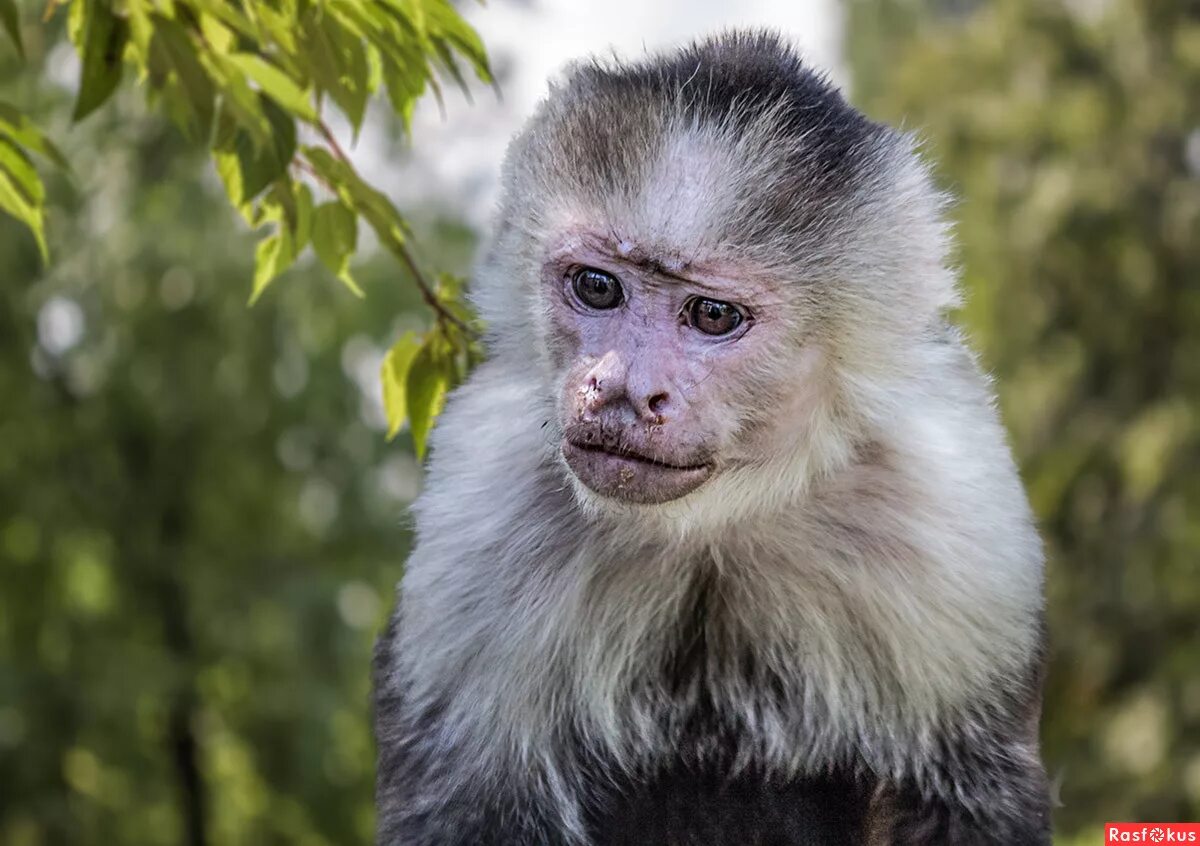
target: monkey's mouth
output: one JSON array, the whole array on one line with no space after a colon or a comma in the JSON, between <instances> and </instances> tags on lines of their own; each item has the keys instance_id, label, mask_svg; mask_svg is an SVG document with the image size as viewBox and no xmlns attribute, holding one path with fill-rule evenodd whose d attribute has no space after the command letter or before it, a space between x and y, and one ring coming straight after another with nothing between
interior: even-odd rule
<instances>
[{"instance_id":1,"label":"monkey's mouth","mask_svg":"<svg viewBox=\"0 0 1200 846\"><path fill-rule=\"evenodd\" d=\"M629 502L648 504L662 503L681 497L694 490L711 476L714 466L709 462L691 463L675 463L663 457L651 456L622 445L569 438L563 441L562 454L570 470L588 488L601 495Z\"/></svg>"},{"instance_id":2,"label":"monkey's mouth","mask_svg":"<svg viewBox=\"0 0 1200 846\"><path fill-rule=\"evenodd\" d=\"M695 470L708 466L703 463L689 464L685 465L672 463L643 454L629 448L608 446L599 444L568 441L568 445L584 451L600 453L618 458L652 465L671 470Z\"/></svg>"}]
</instances>

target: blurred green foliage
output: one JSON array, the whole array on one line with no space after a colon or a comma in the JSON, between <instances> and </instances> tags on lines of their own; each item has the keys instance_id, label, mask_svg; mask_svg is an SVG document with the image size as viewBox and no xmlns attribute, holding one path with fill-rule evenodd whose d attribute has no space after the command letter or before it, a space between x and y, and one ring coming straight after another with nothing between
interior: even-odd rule
<instances>
[{"instance_id":1,"label":"blurred green foliage","mask_svg":"<svg viewBox=\"0 0 1200 846\"><path fill-rule=\"evenodd\" d=\"M1023 0L915 2L908 0L848 0L848 45L858 102L874 116L918 129L942 180L960 199L954 211L968 303L960 316L998 380L1001 405L1048 548L1051 661L1043 727L1044 755L1062 796L1056 821L1064 842L1100 843L1099 824L1106 820L1200 820L1200 5L1192 0Z\"/></svg>"},{"instance_id":2,"label":"blurred green foliage","mask_svg":"<svg viewBox=\"0 0 1200 846\"><path fill-rule=\"evenodd\" d=\"M230 212L222 185L200 149L148 112L139 93L127 88L80 126L67 127L72 106L67 47L26 42L29 65L0 50L0 99L19 104L58 140L74 172L47 174L47 235L54 261L45 267L25 226L0 215L0 630L0 843L9 846L44 844L339 844L371 841L374 750L368 724L370 647L391 601L409 540L401 517L416 488L418 470L407 435L386 446L377 371L388 342L424 325L418 291L389 258L368 259L355 269L372 307L329 281L316 261L302 259L286 285L274 286L253 309L245 305L253 258L253 234ZM419 237L434 265L462 272L471 249L471 236L445 225Z\"/></svg>"},{"instance_id":3,"label":"blurred green foliage","mask_svg":"<svg viewBox=\"0 0 1200 846\"><path fill-rule=\"evenodd\" d=\"M36 242L18 221L0 216L0 844L339 844L371 841L373 759L367 713L369 647L388 606L409 539L399 517L418 484L410 437L385 445L385 421L372 395L386 345L422 327L418 290L384 258L354 269L371 308L326 281L316 262L302 258L289 280L246 309L254 237L230 214L221 183L195 147L146 112L141 97L125 89L81 126L67 130L74 101L61 68L70 53L37 28L24 39L29 65L0 50L0 101L18 104L58 141L73 170L46 174L47 235L54 264L43 267ZM850 57L857 98L873 115L921 129L941 178L961 199L955 210L968 303L961 316L998 380L1001 402L1048 545L1052 660L1043 733L1047 761L1061 789L1060 842L1099 843L1104 819L1200 819L1200 12L1186 0L942 0L847 0ZM473 246L469 232L445 225L420 241L439 246L431 265L462 272Z\"/></svg>"}]
</instances>

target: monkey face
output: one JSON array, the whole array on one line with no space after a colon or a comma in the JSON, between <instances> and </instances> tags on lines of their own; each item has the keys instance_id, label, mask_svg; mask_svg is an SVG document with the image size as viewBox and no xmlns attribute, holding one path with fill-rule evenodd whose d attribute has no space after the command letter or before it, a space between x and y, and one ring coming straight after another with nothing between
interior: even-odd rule
<instances>
[{"instance_id":1,"label":"monkey face","mask_svg":"<svg viewBox=\"0 0 1200 846\"><path fill-rule=\"evenodd\" d=\"M512 364L537 394L537 423L553 402L558 424L548 429L576 501L587 512L637 513L637 525L677 533L693 523L715 532L746 517L790 508L813 480L845 462L874 423L905 401L898 384L927 369L925 338L942 333L942 311L956 302L953 272L942 262L948 235L939 194L915 152L915 141L850 110L834 89L796 64L760 77L758 65L723 49L702 58L689 54L673 63L612 69L600 61L575 65L509 148L496 236L473 286L472 299L488 326L491 354Z\"/></svg>"},{"instance_id":2,"label":"monkey face","mask_svg":"<svg viewBox=\"0 0 1200 846\"><path fill-rule=\"evenodd\" d=\"M544 279L552 357L560 379L559 408L562 457L569 471L589 492L627 503L658 504L678 499L695 491L727 466L750 399L744 385L753 384L755 350L772 335L774 314L760 314L759 305L768 299L765 287L723 277L686 260L655 254L610 236L571 236L546 264Z\"/></svg>"}]
</instances>

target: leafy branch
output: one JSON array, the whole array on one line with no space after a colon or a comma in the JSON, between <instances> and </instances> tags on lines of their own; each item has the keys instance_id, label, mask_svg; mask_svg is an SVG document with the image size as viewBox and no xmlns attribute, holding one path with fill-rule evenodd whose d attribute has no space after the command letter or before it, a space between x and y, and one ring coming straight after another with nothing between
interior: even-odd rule
<instances>
[{"instance_id":1,"label":"leafy branch","mask_svg":"<svg viewBox=\"0 0 1200 846\"><path fill-rule=\"evenodd\" d=\"M349 268L357 249L360 220L372 228L382 246L406 269L436 321L423 336L405 336L392 348L382 369L390 438L408 419L418 453L423 453L425 437L449 387L461 380L479 356L477 328L457 281L442 276L434 285L410 252L408 223L388 198L359 175L325 118L329 100L345 117L357 138L371 97L382 93L409 130L416 102L428 88L440 99L439 71L466 89L463 64L485 83L493 81L481 41L447 0L290 0L48 0L44 20L67 9L67 32L81 59L80 85L72 117L78 122L96 111L114 94L128 70L145 89L149 100L190 138L208 148L232 205L252 227L266 231L256 247L251 304L310 246L322 264L357 296L363 295ZM0 208L24 223L33 233L44 259L48 257L44 228L45 190L30 153L63 168L67 163L54 145L15 107L0 103ZM23 57L22 23L15 0L0 0L0 23ZM316 143L299 143L302 127L314 134ZM328 196L316 203L313 188Z\"/></svg>"}]
</instances>

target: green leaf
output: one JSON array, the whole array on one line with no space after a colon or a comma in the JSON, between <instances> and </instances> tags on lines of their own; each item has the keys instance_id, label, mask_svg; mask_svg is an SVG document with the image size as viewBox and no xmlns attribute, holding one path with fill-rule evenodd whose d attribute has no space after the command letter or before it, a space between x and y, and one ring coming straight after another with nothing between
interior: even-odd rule
<instances>
[{"instance_id":1,"label":"green leaf","mask_svg":"<svg viewBox=\"0 0 1200 846\"><path fill-rule=\"evenodd\" d=\"M336 9L345 16L356 15L361 29L376 48L380 65L379 72L387 86L388 95L395 112L403 118L407 130L411 122L411 115L417 99L429 84L438 92L430 67L429 54L433 49L422 31L414 26L405 10L384 3L357 7L340 0L334 0Z\"/></svg>"},{"instance_id":2,"label":"green leaf","mask_svg":"<svg viewBox=\"0 0 1200 846\"><path fill-rule=\"evenodd\" d=\"M365 219L376 233L384 247L399 257L408 259L404 252L404 246L408 233L407 225L397 209L385 195L363 182L350 166L336 158L322 147L307 146L301 149L307 160L326 182L335 187L341 200Z\"/></svg>"},{"instance_id":3,"label":"green leaf","mask_svg":"<svg viewBox=\"0 0 1200 846\"><path fill-rule=\"evenodd\" d=\"M10 177L13 186L30 205L39 206L44 202L45 194L43 185L32 163L24 152L10 141L0 138L0 169Z\"/></svg>"},{"instance_id":4,"label":"green leaf","mask_svg":"<svg viewBox=\"0 0 1200 846\"><path fill-rule=\"evenodd\" d=\"M442 40L448 42L470 62L480 80L489 83L493 81L484 46L477 33L461 16L455 7L446 0L434 0L426 6L429 30L435 41ZM452 60L447 60L446 54L441 55L453 67ZM463 81L459 78L459 83L465 88Z\"/></svg>"},{"instance_id":5,"label":"green leaf","mask_svg":"<svg viewBox=\"0 0 1200 846\"><path fill-rule=\"evenodd\" d=\"M248 222L256 228L272 222L286 228L294 258L298 256L310 240L313 214L311 190L302 183L285 176L274 183L268 193L262 197Z\"/></svg>"},{"instance_id":6,"label":"green leaf","mask_svg":"<svg viewBox=\"0 0 1200 846\"><path fill-rule=\"evenodd\" d=\"M307 185L302 182L294 182L296 217L296 223L292 234L295 242L295 249L298 254L310 241L312 234L314 213L312 192Z\"/></svg>"},{"instance_id":7,"label":"green leaf","mask_svg":"<svg viewBox=\"0 0 1200 846\"><path fill-rule=\"evenodd\" d=\"M367 77L366 88L369 95L374 94L383 83L383 64L380 51L377 48L371 47L366 50Z\"/></svg>"},{"instance_id":8,"label":"green leaf","mask_svg":"<svg viewBox=\"0 0 1200 846\"><path fill-rule=\"evenodd\" d=\"M276 232L259 242L256 248L255 267L251 296L249 301L250 305L254 305L270 283L294 262L296 254L291 237L286 228L280 227Z\"/></svg>"},{"instance_id":9,"label":"green leaf","mask_svg":"<svg viewBox=\"0 0 1200 846\"><path fill-rule=\"evenodd\" d=\"M58 6L68 5L66 32L71 43L75 46L78 53L82 56L85 41L84 36L87 23L88 4L82 0L68 4L68 0L48 0L47 7L44 15L46 19L57 11Z\"/></svg>"},{"instance_id":10,"label":"green leaf","mask_svg":"<svg viewBox=\"0 0 1200 846\"><path fill-rule=\"evenodd\" d=\"M198 15L198 22L202 39L208 49L219 55L226 55L234 51L237 45L237 33L214 14L202 12Z\"/></svg>"},{"instance_id":11,"label":"green leaf","mask_svg":"<svg viewBox=\"0 0 1200 846\"><path fill-rule=\"evenodd\" d=\"M378 4L373 4L380 12L385 14L408 34L418 41L424 42L427 37L426 17L423 2L411 2L411 0L385 0Z\"/></svg>"},{"instance_id":12,"label":"green leaf","mask_svg":"<svg viewBox=\"0 0 1200 846\"><path fill-rule=\"evenodd\" d=\"M277 222L287 227L289 232L294 238L297 228L298 212L294 189L291 179L285 176L274 183L266 195L260 200L258 212L254 225L260 226L268 222Z\"/></svg>"},{"instance_id":13,"label":"green leaf","mask_svg":"<svg viewBox=\"0 0 1200 846\"><path fill-rule=\"evenodd\" d=\"M454 80L468 102L472 102L472 96L467 82L460 70L457 62L448 42L441 38L432 38L431 42L435 54L441 61L442 66Z\"/></svg>"},{"instance_id":14,"label":"green leaf","mask_svg":"<svg viewBox=\"0 0 1200 846\"><path fill-rule=\"evenodd\" d=\"M20 55L23 60L25 56L24 48L21 36L19 15L15 0L0 0L0 20Z\"/></svg>"},{"instance_id":15,"label":"green leaf","mask_svg":"<svg viewBox=\"0 0 1200 846\"><path fill-rule=\"evenodd\" d=\"M387 439L391 441L400 430L407 417L407 380L412 362L421 348L421 342L416 333L409 331L394 344L385 357L381 367L381 379L385 414L388 424Z\"/></svg>"},{"instance_id":16,"label":"green leaf","mask_svg":"<svg viewBox=\"0 0 1200 846\"><path fill-rule=\"evenodd\" d=\"M7 212L19 221L25 224L34 236L40 254L44 262L48 262L49 258L48 249L44 236L44 218L42 209L28 206L13 190L6 174L0 173L0 208Z\"/></svg>"},{"instance_id":17,"label":"green leaf","mask_svg":"<svg viewBox=\"0 0 1200 846\"><path fill-rule=\"evenodd\" d=\"M422 65L420 71L414 71L412 65L399 63L393 57L386 57L383 62L383 78L386 84L388 97L393 109L402 119L406 132L411 132L412 119L418 99L424 91L427 81L426 71Z\"/></svg>"},{"instance_id":18,"label":"green leaf","mask_svg":"<svg viewBox=\"0 0 1200 846\"><path fill-rule=\"evenodd\" d=\"M10 141L0 138L0 207L26 225L34 236L44 261L48 261L48 251L44 238L44 210L45 190L38 173L25 153Z\"/></svg>"},{"instance_id":19,"label":"green leaf","mask_svg":"<svg viewBox=\"0 0 1200 846\"><path fill-rule=\"evenodd\" d=\"M216 170L223 183L230 202L248 224L253 225L254 210L252 204L243 200L244 193L241 166L236 152L213 151L213 159Z\"/></svg>"},{"instance_id":20,"label":"green leaf","mask_svg":"<svg viewBox=\"0 0 1200 846\"><path fill-rule=\"evenodd\" d=\"M340 202L326 202L317 207L313 216L312 241L315 252L324 265L355 294L361 297L363 293L350 274L349 265L355 250L357 238L357 215Z\"/></svg>"},{"instance_id":21,"label":"green leaf","mask_svg":"<svg viewBox=\"0 0 1200 846\"><path fill-rule=\"evenodd\" d=\"M283 3L274 3L255 0L252 5L255 22L259 29L258 41L262 44L275 43L280 49L273 52L273 57L284 61L288 55L297 53L297 7L302 7L308 4L298 4L294 1ZM279 11L274 10L274 6L281 7Z\"/></svg>"},{"instance_id":22,"label":"green leaf","mask_svg":"<svg viewBox=\"0 0 1200 846\"><path fill-rule=\"evenodd\" d=\"M122 71L122 59L129 32L127 20L114 15L109 0L79 0L83 9L80 85L73 116L74 121L82 120L106 101L120 82Z\"/></svg>"},{"instance_id":23,"label":"green leaf","mask_svg":"<svg viewBox=\"0 0 1200 846\"><path fill-rule=\"evenodd\" d=\"M240 169L241 191L240 201L235 206L248 202L286 172L296 150L296 132L293 118L270 98L260 94L260 104L271 128L267 145L257 145L249 134L244 132L238 134L234 146Z\"/></svg>"},{"instance_id":24,"label":"green leaf","mask_svg":"<svg viewBox=\"0 0 1200 846\"><path fill-rule=\"evenodd\" d=\"M335 15L315 6L308 10L301 21L302 47L319 90L327 92L346 116L357 134L362 122L371 84L370 66L366 55L367 47L362 40L347 24L358 30L358 22L344 15Z\"/></svg>"},{"instance_id":25,"label":"green leaf","mask_svg":"<svg viewBox=\"0 0 1200 846\"><path fill-rule=\"evenodd\" d=\"M244 37L248 39L257 39L258 35L252 22L238 9L237 5L224 0L192 0L192 4L218 19Z\"/></svg>"},{"instance_id":26,"label":"green leaf","mask_svg":"<svg viewBox=\"0 0 1200 846\"><path fill-rule=\"evenodd\" d=\"M207 139L213 121L215 92L212 82L198 56L192 39L184 28L176 21L158 14L152 14L149 18L155 30L150 51L157 61L173 71L181 96L177 105L182 106L181 113L185 115L184 129L196 137Z\"/></svg>"},{"instance_id":27,"label":"green leaf","mask_svg":"<svg viewBox=\"0 0 1200 846\"><path fill-rule=\"evenodd\" d=\"M223 94L217 109L211 142L212 151L228 152L234 149L237 134L240 128L238 121L232 113L226 98ZM217 85L223 85L225 80L219 80Z\"/></svg>"},{"instance_id":28,"label":"green leaf","mask_svg":"<svg viewBox=\"0 0 1200 846\"><path fill-rule=\"evenodd\" d=\"M466 283L466 278L449 273L442 273L437 276L436 295L440 301L448 304L453 303L461 299Z\"/></svg>"},{"instance_id":29,"label":"green leaf","mask_svg":"<svg viewBox=\"0 0 1200 846\"><path fill-rule=\"evenodd\" d=\"M450 356L446 354L447 341L436 332L431 332L412 361L406 380L405 388L408 418L415 451L419 459L424 457L427 440L433 421L442 409L449 386L449 374Z\"/></svg>"},{"instance_id":30,"label":"green leaf","mask_svg":"<svg viewBox=\"0 0 1200 846\"><path fill-rule=\"evenodd\" d=\"M234 65L260 86L263 92L269 96L280 106L306 121L313 122L317 121L317 114L307 92L284 72L259 56L247 53L236 53L227 57L226 61Z\"/></svg>"},{"instance_id":31,"label":"green leaf","mask_svg":"<svg viewBox=\"0 0 1200 846\"><path fill-rule=\"evenodd\" d=\"M55 145L33 124L31 120L17 109L8 103L0 102L0 135L7 136L22 147L45 157L62 170L70 170L68 162Z\"/></svg>"},{"instance_id":32,"label":"green leaf","mask_svg":"<svg viewBox=\"0 0 1200 846\"><path fill-rule=\"evenodd\" d=\"M262 98L251 87L245 76L239 69L222 61L210 53L207 57L212 65L212 74L220 90L221 97L217 115L212 148L228 151L234 149L238 129L246 131L255 147L268 145L272 129L269 121L262 108Z\"/></svg>"}]
</instances>

